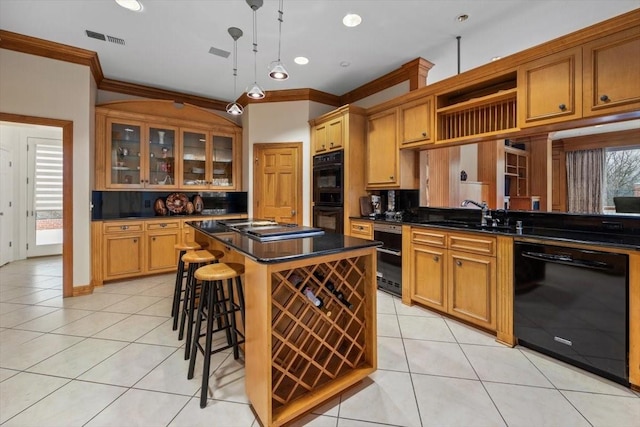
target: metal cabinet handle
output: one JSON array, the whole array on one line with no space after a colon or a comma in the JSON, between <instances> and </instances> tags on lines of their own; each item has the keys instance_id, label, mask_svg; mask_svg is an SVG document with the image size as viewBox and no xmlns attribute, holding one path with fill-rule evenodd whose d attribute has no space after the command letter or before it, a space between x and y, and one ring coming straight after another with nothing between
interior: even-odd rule
<instances>
[{"instance_id":1,"label":"metal cabinet handle","mask_svg":"<svg viewBox=\"0 0 640 427\"><path fill-rule=\"evenodd\" d=\"M565 111L567 109L565 104L560 104L558 108L562 111Z\"/></svg>"},{"instance_id":2,"label":"metal cabinet handle","mask_svg":"<svg viewBox=\"0 0 640 427\"><path fill-rule=\"evenodd\" d=\"M292 216L295 216L297 212L295 211L297 210L292 210L291 213Z\"/></svg>"},{"instance_id":3,"label":"metal cabinet handle","mask_svg":"<svg viewBox=\"0 0 640 427\"><path fill-rule=\"evenodd\" d=\"M167 224L165 223L162 223L161 222L160 227L164 228L167 227Z\"/></svg>"},{"instance_id":4,"label":"metal cabinet handle","mask_svg":"<svg viewBox=\"0 0 640 427\"><path fill-rule=\"evenodd\" d=\"M436 262L439 262L439 257L437 256L433 256L433 260Z\"/></svg>"},{"instance_id":5,"label":"metal cabinet handle","mask_svg":"<svg viewBox=\"0 0 640 427\"><path fill-rule=\"evenodd\" d=\"M153 236L152 241L156 241L156 237L154 237Z\"/></svg>"},{"instance_id":6,"label":"metal cabinet handle","mask_svg":"<svg viewBox=\"0 0 640 427\"><path fill-rule=\"evenodd\" d=\"M458 266L462 266L462 261L458 260L456 262L457 267Z\"/></svg>"},{"instance_id":7,"label":"metal cabinet handle","mask_svg":"<svg viewBox=\"0 0 640 427\"><path fill-rule=\"evenodd\" d=\"M610 99L606 94L604 94L600 96L600 100L603 102L607 102L611 100Z\"/></svg>"},{"instance_id":8,"label":"metal cabinet handle","mask_svg":"<svg viewBox=\"0 0 640 427\"><path fill-rule=\"evenodd\" d=\"M330 144L330 148L333 148L334 144L332 141Z\"/></svg>"},{"instance_id":9,"label":"metal cabinet handle","mask_svg":"<svg viewBox=\"0 0 640 427\"><path fill-rule=\"evenodd\" d=\"M121 226L122 231L123 230L126 230L130 227L126 225L122 225L124 226Z\"/></svg>"},{"instance_id":10,"label":"metal cabinet handle","mask_svg":"<svg viewBox=\"0 0 640 427\"><path fill-rule=\"evenodd\" d=\"M427 132L422 132L422 136L425 137L427 136Z\"/></svg>"},{"instance_id":11,"label":"metal cabinet handle","mask_svg":"<svg viewBox=\"0 0 640 427\"><path fill-rule=\"evenodd\" d=\"M365 228L362 226L358 226L359 231L360 230L363 230Z\"/></svg>"},{"instance_id":12,"label":"metal cabinet handle","mask_svg":"<svg viewBox=\"0 0 640 427\"><path fill-rule=\"evenodd\" d=\"M133 243L137 243L137 239L133 239Z\"/></svg>"},{"instance_id":13,"label":"metal cabinet handle","mask_svg":"<svg viewBox=\"0 0 640 427\"><path fill-rule=\"evenodd\" d=\"M390 176L390 178L389 176L390 180L394 180L395 179L394 176Z\"/></svg>"}]
</instances>

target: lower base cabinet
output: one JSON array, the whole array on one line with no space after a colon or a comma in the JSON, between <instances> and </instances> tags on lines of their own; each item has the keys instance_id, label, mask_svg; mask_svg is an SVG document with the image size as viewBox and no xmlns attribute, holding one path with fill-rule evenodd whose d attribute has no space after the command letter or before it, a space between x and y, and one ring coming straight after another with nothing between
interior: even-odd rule
<instances>
[{"instance_id":1,"label":"lower base cabinet","mask_svg":"<svg viewBox=\"0 0 640 427\"><path fill-rule=\"evenodd\" d=\"M408 236L404 236L409 240L409 256L402 269L408 269L408 289L410 301L418 303L490 330L496 331L496 292L497 288L496 271L496 238L473 234L453 233L441 230L411 227Z\"/></svg>"},{"instance_id":2,"label":"lower base cabinet","mask_svg":"<svg viewBox=\"0 0 640 427\"><path fill-rule=\"evenodd\" d=\"M128 277L128 276L141 274L144 270L143 261L143 233L124 233L120 235L107 235L104 239L104 252L105 256L104 269L104 276L108 278Z\"/></svg>"}]
</instances>

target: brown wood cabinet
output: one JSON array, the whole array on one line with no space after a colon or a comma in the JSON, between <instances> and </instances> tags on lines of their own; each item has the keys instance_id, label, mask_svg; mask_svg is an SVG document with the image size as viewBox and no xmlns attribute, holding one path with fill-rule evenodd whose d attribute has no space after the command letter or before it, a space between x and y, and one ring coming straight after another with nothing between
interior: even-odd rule
<instances>
[{"instance_id":1,"label":"brown wood cabinet","mask_svg":"<svg viewBox=\"0 0 640 427\"><path fill-rule=\"evenodd\" d=\"M433 133L433 116L434 112L433 107L433 96L429 96L424 98L398 107L399 111L400 148L415 148L424 146L435 141Z\"/></svg>"},{"instance_id":2,"label":"brown wood cabinet","mask_svg":"<svg viewBox=\"0 0 640 427\"><path fill-rule=\"evenodd\" d=\"M368 220L359 220L351 219L350 224L350 236L357 237L370 240L373 240L373 222Z\"/></svg>"},{"instance_id":3,"label":"brown wood cabinet","mask_svg":"<svg viewBox=\"0 0 640 427\"><path fill-rule=\"evenodd\" d=\"M408 241L408 259L403 259L403 270L407 268L407 273L403 274L403 283L407 277L403 292L403 301L410 303L415 302L446 313L489 330L495 331L497 323L496 314L497 296L496 241L494 237L479 234L452 232L443 230L420 227L407 227L403 230L404 239Z\"/></svg>"},{"instance_id":4,"label":"brown wood cabinet","mask_svg":"<svg viewBox=\"0 0 640 427\"><path fill-rule=\"evenodd\" d=\"M241 128L225 118L193 106L185 105L180 109L175 108L172 101L123 101L96 106L95 186L97 190L113 189L186 190L200 189L229 191L241 189Z\"/></svg>"},{"instance_id":5,"label":"brown wood cabinet","mask_svg":"<svg viewBox=\"0 0 640 427\"><path fill-rule=\"evenodd\" d=\"M398 110L394 108L374 114L368 118L367 137L367 162L366 169L368 189L392 189L396 188L409 189L415 189L419 188L416 170L417 154L411 150L399 150L398 139Z\"/></svg>"},{"instance_id":6,"label":"brown wood cabinet","mask_svg":"<svg viewBox=\"0 0 640 427\"><path fill-rule=\"evenodd\" d=\"M620 32L598 39L583 46L584 70L584 116L609 114L640 109L640 27L636 26L635 28Z\"/></svg>"},{"instance_id":7,"label":"brown wood cabinet","mask_svg":"<svg viewBox=\"0 0 640 427\"><path fill-rule=\"evenodd\" d=\"M314 154L342 149L344 145L343 143L344 139L344 124L343 117L339 117L318 125L314 127L313 136L314 141L313 145L314 149Z\"/></svg>"},{"instance_id":8,"label":"brown wood cabinet","mask_svg":"<svg viewBox=\"0 0 640 427\"><path fill-rule=\"evenodd\" d=\"M529 196L529 156L527 151L511 147L504 147L505 157L505 166L504 170L505 184L505 196Z\"/></svg>"},{"instance_id":9,"label":"brown wood cabinet","mask_svg":"<svg viewBox=\"0 0 640 427\"><path fill-rule=\"evenodd\" d=\"M161 221L150 221L146 222L146 271L150 273L156 273L175 270L178 261L174 246L181 241L181 220L175 220L167 221L163 220Z\"/></svg>"},{"instance_id":10,"label":"brown wood cabinet","mask_svg":"<svg viewBox=\"0 0 640 427\"><path fill-rule=\"evenodd\" d=\"M521 65L518 70L518 123L521 128L558 122L582 117L582 51L579 47L558 53Z\"/></svg>"},{"instance_id":11,"label":"brown wood cabinet","mask_svg":"<svg viewBox=\"0 0 640 427\"><path fill-rule=\"evenodd\" d=\"M105 222L102 228L103 237L101 240L103 243L100 251L91 253L103 255L103 262L104 270L100 273L105 280L109 280L140 275L144 272L144 230L142 221L130 222Z\"/></svg>"}]
</instances>

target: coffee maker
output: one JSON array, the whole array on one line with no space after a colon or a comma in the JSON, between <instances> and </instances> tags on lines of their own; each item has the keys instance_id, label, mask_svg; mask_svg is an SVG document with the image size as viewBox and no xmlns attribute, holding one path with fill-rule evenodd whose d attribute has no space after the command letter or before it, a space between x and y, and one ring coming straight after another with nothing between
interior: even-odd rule
<instances>
[{"instance_id":1,"label":"coffee maker","mask_svg":"<svg viewBox=\"0 0 640 427\"><path fill-rule=\"evenodd\" d=\"M371 195L371 201L373 213L375 216L382 215L382 205L381 196L377 195Z\"/></svg>"}]
</instances>

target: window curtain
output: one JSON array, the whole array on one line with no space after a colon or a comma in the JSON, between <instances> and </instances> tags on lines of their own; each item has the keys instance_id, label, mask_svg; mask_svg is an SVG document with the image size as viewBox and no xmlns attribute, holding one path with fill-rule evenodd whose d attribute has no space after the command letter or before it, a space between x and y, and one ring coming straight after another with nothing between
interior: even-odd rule
<instances>
[{"instance_id":1,"label":"window curtain","mask_svg":"<svg viewBox=\"0 0 640 427\"><path fill-rule=\"evenodd\" d=\"M566 157L567 183L568 211L579 213L601 213L603 200L605 153L604 149L595 149L591 150L568 151Z\"/></svg>"}]
</instances>

